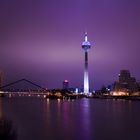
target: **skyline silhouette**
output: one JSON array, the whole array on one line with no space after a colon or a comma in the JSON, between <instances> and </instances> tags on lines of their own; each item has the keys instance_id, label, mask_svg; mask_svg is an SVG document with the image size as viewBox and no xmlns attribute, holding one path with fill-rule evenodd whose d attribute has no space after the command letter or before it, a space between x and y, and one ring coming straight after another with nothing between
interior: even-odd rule
<instances>
[{"instance_id":1,"label":"skyline silhouette","mask_svg":"<svg viewBox=\"0 0 140 140\"><path fill-rule=\"evenodd\" d=\"M93 48L89 51L89 66L90 88L98 89L105 85L112 83L116 80L121 69L128 69L139 82L140 76L139 72L140 68L139 61L140 57L139 53L140 47L140 42L139 38L140 34L140 1L138 0L118 0L106 1L76 0L78 1L73 0L69 1L65 0L45 0L47 1L37 0L33 2L29 0L20 1L14 0L8 0L6 1L1 1L0 4L1 11L0 13L1 17L0 28L0 71L2 71L4 76L4 84L24 78L29 79L42 86L48 88L62 88L62 81L66 79L69 80L71 87L80 87L83 85L84 59L83 51L81 47L85 30L87 30L89 39Z\"/></svg>"}]
</instances>

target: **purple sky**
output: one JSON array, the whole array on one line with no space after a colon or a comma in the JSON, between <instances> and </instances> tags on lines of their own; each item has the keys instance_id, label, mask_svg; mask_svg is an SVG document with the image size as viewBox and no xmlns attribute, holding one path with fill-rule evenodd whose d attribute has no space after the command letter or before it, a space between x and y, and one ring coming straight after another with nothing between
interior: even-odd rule
<instances>
[{"instance_id":1,"label":"purple sky","mask_svg":"<svg viewBox=\"0 0 140 140\"><path fill-rule=\"evenodd\" d=\"M81 47L81 44L84 39L84 33L87 29L89 41L91 42L92 46L89 52L89 70L90 84L91 88L97 89L104 85L110 84L117 80L120 69L129 69L132 75L136 77L137 81L140 81L140 0L1 0L0 3L0 69L4 74L4 81L6 83L20 79L25 78L40 84L45 87L52 88L62 88L62 81L65 79L69 80L70 86L74 87L83 85L84 52Z\"/></svg>"}]
</instances>

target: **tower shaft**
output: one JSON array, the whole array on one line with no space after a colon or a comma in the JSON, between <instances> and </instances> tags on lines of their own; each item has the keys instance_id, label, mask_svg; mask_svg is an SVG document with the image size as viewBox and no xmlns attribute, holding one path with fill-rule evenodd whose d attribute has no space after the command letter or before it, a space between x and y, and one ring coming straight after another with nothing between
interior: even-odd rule
<instances>
[{"instance_id":1,"label":"tower shaft","mask_svg":"<svg viewBox=\"0 0 140 140\"><path fill-rule=\"evenodd\" d=\"M84 72L84 93L87 94L89 93L89 83L88 70L88 53L89 52L85 51L85 59Z\"/></svg>"}]
</instances>

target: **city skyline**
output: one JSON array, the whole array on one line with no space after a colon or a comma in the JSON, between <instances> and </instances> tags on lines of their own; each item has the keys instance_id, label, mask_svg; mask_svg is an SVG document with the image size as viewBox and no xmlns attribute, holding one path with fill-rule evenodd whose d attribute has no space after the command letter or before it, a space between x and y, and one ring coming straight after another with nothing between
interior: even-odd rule
<instances>
[{"instance_id":1,"label":"city skyline","mask_svg":"<svg viewBox=\"0 0 140 140\"><path fill-rule=\"evenodd\" d=\"M38 0L33 3L31 0L26 0L19 2L15 0L13 1L8 0L0 2L1 14L0 31L0 69L4 75L4 83L8 83L24 78L34 81L44 87L51 88L62 88L62 81L66 79L69 81L70 87L83 87L83 78L84 64L83 51L81 48L81 43L83 40L83 35L87 30L89 39L93 44L94 48L89 51L89 68L90 88L99 89L103 85L107 85L113 83L117 79L117 75L121 69L128 69L136 79L138 81L140 81L140 73L139 75L140 68L139 61L140 57L139 53L140 49L140 21L139 17L140 13L140 1L136 0L118 0L106 1L76 0L67 1L63 0L59 1L55 0Z\"/></svg>"}]
</instances>

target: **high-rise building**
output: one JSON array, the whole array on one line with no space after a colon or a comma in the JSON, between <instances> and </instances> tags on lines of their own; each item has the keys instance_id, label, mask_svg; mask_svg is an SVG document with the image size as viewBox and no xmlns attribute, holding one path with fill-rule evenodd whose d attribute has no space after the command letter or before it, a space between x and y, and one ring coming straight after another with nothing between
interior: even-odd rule
<instances>
[{"instance_id":1,"label":"high-rise building","mask_svg":"<svg viewBox=\"0 0 140 140\"><path fill-rule=\"evenodd\" d=\"M84 94L88 94L89 92L89 82L88 69L88 50L90 49L91 45L89 41L88 40L87 33L85 33L84 42L82 43L82 47L84 50L85 55L84 66Z\"/></svg>"},{"instance_id":2,"label":"high-rise building","mask_svg":"<svg viewBox=\"0 0 140 140\"><path fill-rule=\"evenodd\" d=\"M69 81L68 80L64 80L63 83L63 89L68 89L69 87Z\"/></svg>"},{"instance_id":3,"label":"high-rise building","mask_svg":"<svg viewBox=\"0 0 140 140\"><path fill-rule=\"evenodd\" d=\"M138 83L137 83L135 78L133 77L131 77L131 75L129 71L130 70L121 70L120 72L118 81L116 81L114 88L115 91L126 91L130 93L138 91Z\"/></svg>"}]
</instances>

